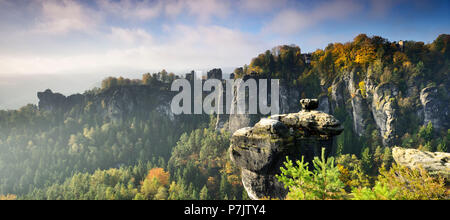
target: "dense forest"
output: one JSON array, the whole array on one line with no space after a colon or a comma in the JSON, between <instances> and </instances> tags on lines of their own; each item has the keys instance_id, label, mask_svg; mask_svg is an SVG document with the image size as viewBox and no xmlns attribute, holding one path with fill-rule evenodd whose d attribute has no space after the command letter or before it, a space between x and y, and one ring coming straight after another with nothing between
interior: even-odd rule
<instances>
[{"instance_id":1,"label":"dense forest","mask_svg":"<svg viewBox=\"0 0 450 220\"><path fill-rule=\"evenodd\" d=\"M0 191L1 199L200 199L249 199L241 183L239 169L230 161L227 151L230 144L230 132L225 129L215 130L216 116L181 116L175 119L166 117L156 110L139 109L130 114L124 114L119 120L100 114L94 106L98 104L100 108L107 109L107 97L81 106L77 105L65 111L43 109L31 104L16 110L0 111ZM360 79L369 78L377 84L391 83L397 86L400 91L395 101L402 117L398 119L398 132L394 143L399 146L430 151L450 152L450 129L446 127L436 129L434 123L420 124L414 111L418 104L417 91L408 91L413 83L421 89L430 86L436 86L443 97L447 97L450 62L450 35L440 35L433 43L406 41L401 44L376 36L371 37L361 34L348 43L335 43L311 53L308 62L298 46L280 46L259 55L251 60L250 64L235 70L235 76L254 75L281 79L293 87L299 87L302 97L331 96L333 80L353 70ZM279 179L292 189L288 197L294 199L435 199L449 198L442 179L433 179L420 171L410 171L392 164L391 146L383 145L382 136L372 124L365 129L363 135L357 135L350 114L344 109L334 109L332 114L343 123L345 131L336 139L334 157L329 162L316 158L317 169L309 174L326 170L335 183L328 186L331 193L321 194L321 180L304 177L296 177L318 189L304 189L290 182L291 175L305 168L304 164L287 161L285 169ZM142 79L107 78L102 83L102 87L85 92L85 96L100 97L115 93L121 89L139 86L162 92L169 90L171 81L179 77L164 70L158 73L143 75ZM410 186L418 188L417 178L427 179L425 188L410 193L397 190L402 182L395 182L395 172L410 172ZM366 96L366 81L361 80L358 86L362 96ZM426 197L427 190L433 194Z\"/></svg>"},{"instance_id":2,"label":"dense forest","mask_svg":"<svg viewBox=\"0 0 450 220\"><path fill-rule=\"evenodd\" d=\"M207 116L183 117L175 124L167 117L161 117L160 112L154 111L128 116L119 122L97 115L89 102L80 113L77 106L63 114L39 110L35 105L28 105L15 111L0 111L1 131L0 139L1 151L0 168L2 176L1 181L1 194L8 195L1 198L16 198L33 199L245 199L246 195L240 182L238 171L232 166L226 154L226 150L229 145L229 135L226 131L216 132L213 125L208 124L210 120ZM166 90L168 83L174 79L163 71L156 74L143 74L143 80L131 80L111 77L104 80L101 88L86 92L86 94L98 94L126 86L141 84Z\"/></svg>"}]
</instances>

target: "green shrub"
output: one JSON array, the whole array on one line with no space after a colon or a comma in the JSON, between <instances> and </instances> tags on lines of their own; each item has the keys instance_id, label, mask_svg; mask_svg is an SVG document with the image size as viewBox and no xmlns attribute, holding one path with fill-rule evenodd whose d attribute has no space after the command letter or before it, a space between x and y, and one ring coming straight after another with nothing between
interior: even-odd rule
<instances>
[{"instance_id":1,"label":"green shrub","mask_svg":"<svg viewBox=\"0 0 450 220\"><path fill-rule=\"evenodd\" d=\"M398 192L397 188L390 189L389 187L378 182L372 189L364 187L365 188L355 188L352 190L353 200L394 200Z\"/></svg>"},{"instance_id":2,"label":"green shrub","mask_svg":"<svg viewBox=\"0 0 450 220\"><path fill-rule=\"evenodd\" d=\"M353 188L352 193L353 199L378 199L401 200L445 200L449 199L449 191L446 187L443 177L433 177L428 174L427 171L422 168L418 169L410 169L406 167L394 164L388 171L384 166L380 169L378 179L374 187L371 189L365 187L359 188Z\"/></svg>"}]
</instances>

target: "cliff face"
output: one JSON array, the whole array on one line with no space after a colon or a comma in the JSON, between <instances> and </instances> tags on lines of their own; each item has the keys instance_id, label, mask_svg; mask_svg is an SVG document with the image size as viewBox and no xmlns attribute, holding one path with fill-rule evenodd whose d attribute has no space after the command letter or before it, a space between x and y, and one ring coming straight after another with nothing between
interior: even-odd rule
<instances>
[{"instance_id":1,"label":"cliff face","mask_svg":"<svg viewBox=\"0 0 450 220\"><path fill-rule=\"evenodd\" d=\"M402 92L399 86L393 83L377 83L375 79L371 78L369 73L363 78L352 72L344 72L342 76L335 79L331 86L331 94L329 97L332 104L332 111L338 108L345 109L353 119L353 129L356 135L362 136L367 132L371 125L375 126L382 140L383 146L392 146L399 143L398 138L406 132L401 129L401 126L406 127L405 123L413 123L408 126L417 127L432 122L433 126L436 131L446 130L450 128L448 106L450 103L450 95L448 89L448 82L443 82L440 87L432 86L420 90L421 85L425 83L419 76L406 82ZM408 121L408 115L403 113L408 111L417 117L418 122ZM398 102L404 102L402 107ZM406 102L410 104L404 104Z\"/></svg>"},{"instance_id":2,"label":"cliff face","mask_svg":"<svg viewBox=\"0 0 450 220\"><path fill-rule=\"evenodd\" d=\"M369 77L361 77L354 71L348 71L341 74L333 80L328 88L322 85L322 91L329 91L327 95L323 92L318 98L320 100L319 110L328 113L333 114L339 109L345 111L352 121L352 129L357 136L362 136L369 133L374 128L377 130L384 146L393 146L399 143L399 137L405 133L400 127L407 123L413 123L407 119L407 115L400 113L405 111L399 104L401 92L397 85L390 83L378 83L373 79ZM417 117L418 122L414 122L411 126L418 126L425 125L431 122L436 131L446 130L450 128L449 110L448 107L450 103L450 94L446 86L430 86L420 90L421 79L417 79L409 81L402 95L404 100L412 103L409 110ZM302 86L295 87L289 86L281 80L280 87L280 113L296 112L300 109L296 104L301 97ZM228 129L232 132L244 127L253 126L262 115L239 114L232 114L229 118L229 125Z\"/></svg>"},{"instance_id":3,"label":"cliff face","mask_svg":"<svg viewBox=\"0 0 450 220\"><path fill-rule=\"evenodd\" d=\"M135 86L122 86L111 88L96 94L80 94L72 95L67 97L58 93L53 93L50 89L43 92L38 92L39 104L39 109L43 111L51 111L55 113L67 113L70 111L76 111L73 113L88 112L92 112L104 118L108 118L112 121L120 121L128 116L137 116L148 113L153 111L161 114L162 117L166 117L171 120L175 120L175 116L170 109L170 104L171 100L176 93L174 92L162 90L148 86L133 85Z\"/></svg>"},{"instance_id":4,"label":"cliff face","mask_svg":"<svg viewBox=\"0 0 450 220\"><path fill-rule=\"evenodd\" d=\"M37 95L39 99L39 108L40 110L49 111L67 111L71 109L74 105L80 104L84 102L84 96L79 94L73 95L67 97L59 93L54 93L49 89L48 89L43 92L38 92Z\"/></svg>"},{"instance_id":5,"label":"cliff face","mask_svg":"<svg viewBox=\"0 0 450 220\"><path fill-rule=\"evenodd\" d=\"M398 116L397 111L398 107L396 105L395 98L398 94L397 88L391 84L383 84L376 87L373 93L373 97L372 101L371 106L373 117L381 135L384 145L388 146L393 144L396 132L396 121Z\"/></svg>"},{"instance_id":6,"label":"cliff face","mask_svg":"<svg viewBox=\"0 0 450 220\"><path fill-rule=\"evenodd\" d=\"M300 99L300 90L294 87L289 86L286 82L281 80L279 87L279 113L284 114L282 113L296 112L300 110L298 103ZM245 114L240 114L236 111L228 116L228 125L227 129L232 133L241 128L246 127L253 126L263 116L258 114L248 114L248 110L247 108ZM240 101L240 97L235 94L231 104L231 106L236 106L239 101ZM251 77L257 80L257 84L259 87L258 77L253 76ZM324 100L324 105L320 106L325 109L327 105ZM267 98L270 99L271 94L269 91ZM237 87L241 86L239 83L235 85ZM250 77L245 77L243 82ZM258 99L257 103L258 105L258 101L262 101ZM248 95L246 97L248 100Z\"/></svg>"},{"instance_id":7,"label":"cliff face","mask_svg":"<svg viewBox=\"0 0 450 220\"><path fill-rule=\"evenodd\" d=\"M446 130L450 128L449 108L450 98L448 80L440 85L423 87L425 83L420 77L411 78L402 90L395 83L379 83L368 74L360 74L355 70L343 72L333 79L321 79L321 81L328 82L321 85L321 92L318 98L320 100L318 110L334 115L338 110L343 111L352 119L352 129L357 136L362 136L367 134L375 128L382 140L383 146L393 146L399 143L399 139L405 132L401 127L408 123L412 123L403 112L403 107L399 105L400 99L407 100L411 105L410 110L417 119L412 126L427 125L430 121L436 131ZM128 115L143 111L147 112L154 111L160 112L162 116L175 120L177 117L170 112L170 103L173 97L178 92L172 92L161 88L142 85L112 87L97 94L78 94L66 97L48 90L38 93L40 109L58 112L68 112L75 106L77 111L89 110L115 121L119 121ZM298 100L304 97L302 85L294 86L280 79L279 94L280 114L300 111ZM241 114L236 112L230 115L224 114L217 116L216 129L226 128L231 133L241 128L255 125L263 115L245 113ZM221 78L221 69L215 69L209 72L209 78ZM241 101L237 95L232 101L232 107ZM244 80L251 78L259 79L257 75L245 75ZM225 89L222 97L225 97Z\"/></svg>"},{"instance_id":8,"label":"cliff face","mask_svg":"<svg viewBox=\"0 0 450 220\"><path fill-rule=\"evenodd\" d=\"M433 124L434 128L441 129L445 129L450 127L449 110L450 99L442 99L442 95L440 95L440 90L444 94L450 95L445 87L439 88L435 86L430 86L432 87L427 87L421 90L420 95L420 99L423 109L423 124L427 124L430 122Z\"/></svg>"}]
</instances>

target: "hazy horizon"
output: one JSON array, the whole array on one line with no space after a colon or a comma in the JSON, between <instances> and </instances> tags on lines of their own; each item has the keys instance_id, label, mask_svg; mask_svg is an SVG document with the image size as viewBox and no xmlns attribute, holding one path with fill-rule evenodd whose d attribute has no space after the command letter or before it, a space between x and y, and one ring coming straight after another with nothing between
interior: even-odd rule
<instances>
[{"instance_id":1,"label":"hazy horizon","mask_svg":"<svg viewBox=\"0 0 450 220\"><path fill-rule=\"evenodd\" d=\"M121 76L126 78L135 79L141 79L144 73L151 73L160 72L155 70L156 71L139 71L132 73L112 73L108 74L104 73L94 74L85 74L87 73L74 74L0 74L0 110L14 110L29 104L38 104L37 92L41 92L50 89L56 93L60 93L67 96L79 93L83 93L88 90L92 89L96 87L101 87L102 80L110 76L117 77ZM221 68L224 74L227 75L232 72L234 68L229 67L227 68ZM170 71L170 69L166 69L168 72L172 72L181 76L193 70L189 70L177 72ZM194 70L199 74L206 75L206 72L211 69L198 69ZM13 99L10 94L15 94Z\"/></svg>"}]
</instances>

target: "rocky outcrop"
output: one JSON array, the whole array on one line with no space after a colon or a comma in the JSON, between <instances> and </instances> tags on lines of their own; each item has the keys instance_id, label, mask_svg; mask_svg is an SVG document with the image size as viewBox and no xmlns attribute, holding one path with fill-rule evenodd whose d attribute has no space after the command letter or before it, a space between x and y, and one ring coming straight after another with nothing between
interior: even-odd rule
<instances>
[{"instance_id":1,"label":"rocky outcrop","mask_svg":"<svg viewBox=\"0 0 450 220\"><path fill-rule=\"evenodd\" d=\"M373 78L367 77L362 80L354 70L349 72L344 72L342 75L335 78L331 86L331 112L334 112L338 108L343 109L350 115L353 121L353 130L358 137L366 134L371 124L376 125L382 139L384 146L392 146L395 142L395 138L397 134L396 125L398 115L397 114L398 107L396 104L396 97L399 93L398 88L391 83L387 83L376 85Z\"/></svg>"},{"instance_id":2,"label":"rocky outcrop","mask_svg":"<svg viewBox=\"0 0 450 220\"><path fill-rule=\"evenodd\" d=\"M336 109L341 108L345 108L346 104L346 101L348 97L346 95L346 91L347 93L345 82L342 78L343 77L336 77L333 82L331 86L331 101L332 111L336 111Z\"/></svg>"},{"instance_id":3,"label":"rocky outcrop","mask_svg":"<svg viewBox=\"0 0 450 220\"><path fill-rule=\"evenodd\" d=\"M38 102L39 109L44 111L63 112L70 110L72 107L81 103L84 101L84 96L79 94L73 95L67 97L59 93L53 93L52 90L48 89L43 92L38 92L37 95L39 99L39 104Z\"/></svg>"},{"instance_id":4,"label":"rocky outcrop","mask_svg":"<svg viewBox=\"0 0 450 220\"><path fill-rule=\"evenodd\" d=\"M294 87L290 87L286 81L280 80L279 93L279 109L280 113L286 113L298 111L300 110L300 106L298 105L298 101L300 98L300 93L298 89ZM236 108L234 112L229 115L228 120L228 130L232 133L239 129L244 127L253 126L264 115L252 114L248 114L248 107L244 113L238 113ZM238 87L247 80L251 78L255 79L259 88L258 76L252 75L245 75L243 79L240 83L236 83L235 86ZM239 101L240 97L235 93L231 104L232 108L236 106ZM220 116L217 120L222 120L228 116ZM269 100L271 95L269 91L269 93L267 97ZM218 121L217 124L224 124ZM233 91L235 92L238 90L234 89ZM246 98L248 100L248 94ZM255 98L259 101L256 96ZM268 89L270 89L269 84Z\"/></svg>"},{"instance_id":5,"label":"rocky outcrop","mask_svg":"<svg viewBox=\"0 0 450 220\"><path fill-rule=\"evenodd\" d=\"M329 114L331 113L330 103L329 101L329 97L326 95L320 95L318 99L319 103L318 110L326 113Z\"/></svg>"},{"instance_id":6,"label":"rocky outcrop","mask_svg":"<svg viewBox=\"0 0 450 220\"><path fill-rule=\"evenodd\" d=\"M274 176L280 173L280 168L288 156L291 160L299 160L303 156L306 162L311 162L315 156L319 156L322 148L325 148L326 156L330 154L332 150L333 136L340 134L344 130L339 121L332 116L323 112L315 110L318 106L318 100L303 99L301 102L303 110L297 113L275 115L262 119L252 127L241 128L234 133L231 139L230 156L234 163L242 169L242 182L250 198L254 199L258 199L266 197L283 199L286 195L287 191L283 186Z\"/></svg>"},{"instance_id":7,"label":"rocky outcrop","mask_svg":"<svg viewBox=\"0 0 450 220\"><path fill-rule=\"evenodd\" d=\"M353 130L359 137L365 134L369 124L373 123L373 118L370 109L370 104L368 103L367 96L366 92L362 92L359 84L361 81L355 71L354 69L353 71L347 72L335 78L331 86L331 107L332 111L336 111L338 108L343 109L350 115L353 121Z\"/></svg>"},{"instance_id":8,"label":"rocky outcrop","mask_svg":"<svg viewBox=\"0 0 450 220\"><path fill-rule=\"evenodd\" d=\"M221 80L222 78L222 70L220 68L217 68L213 69L207 72L207 78L210 79L217 79Z\"/></svg>"},{"instance_id":9,"label":"rocky outcrop","mask_svg":"<svg viewBox=\"0 0 450 220\"><path fill-rule=\"evenodd\" d=\"M153 111L159 113L162 117L166 117L171 120L175 120L175 116L170 109L170 103L173 97L176 93L155 87L140 85L132 86L120 86L107 89L97 93L92 93L78 94L66 97L58 93L54 93L49 89L43 92L38 92L39 104L40 111L50 111L54 113L68 113L74 110L77 112L90 111L101 117L110 119L111 121L118 122L130 115L139 115L148 114Z\"/></svg>"},{"instance_id":10,"label":"rocky outcrop","mask_svg":"<svg viewBox=\"0 0 450 220\"><path fill-rule=\"evenodd\" d=\"M361 74L365 70L355 69L339 73L333 80L326 78L321 79L318 110L334 115L339 108L339 113L346 113L354 126L346 128L353 131L355 135L360 136L373 133L374 128L378 131L384 146L395 146L406 131L398 125L403 126L410 118L414 120L414 126L425 125L431 122L436 132L445 131L450 128L449 105L450 101L449 86L450 79L436 86L429 86L423 89L424 80L418 76L414 78L408 79L406 86L392 83L380 83L368 67L368 74ZM38 93L40 109L45 111L62 112L71 111L75 105L80 107L76 111L84 111L88 109L94 109L96 113L115 121L119 121L127 115L144 108L147 113L154 110L171 119L177 118L170 112L170 101L176 93L168 91L169 85L151 86L135 85L133 86L121 86L104 90L97 94L79 94L67 97L61 94L54 93L50 90ZM280 78L279 95L279 109L281 114L300 111L298 100L308 94L303 85L294 86ZM232 133L241 128L255 125L263 115L233 112L235 113L217 115L216 129L225 129ZM222 79L222 70L214 69L208 72L208 78ZM242 76L244 80L252 78L258 80L260 76L256 74ZM232 101L232 106L241 100L236 95ZM409 104L404 110L405 98ZM194 74L190 73L187 78L193 78ZM412 117L413 113L418 117ZM269 91L268 97L272 96ZM205 96L209 92L204 92ZM407 116L403 113L407 112Z\"/></svg>"},{"instance_id":11,"label":"rocky outcrop","mask_svg":"<svg viewBox=\"0 0 450 220\"><path fill-rule=\"evenodd\" d=\"M318 109L327 113L332 113L339 109L344 110L353 122L352 129L357 136L368 135L374 127L378 130L384 146L392 146L396 144L397 137L403 135L398 131L397 126L398 117L399 108L396 100L400 90L392 83L377 84L375 79L368 77L363 78L354 70L342 73L334 79L329 89L323 89L331 92L327 95L322 93L319 97L320 103ZM298 111L298 104L293 104L293 100L297 100L300 98L301 88L291 87L282 82L280 84L280 112L285 113ZM233 115L229 116L229 129L231 133L240 128L254 125L259 118L249 114ZM448 120L441 115L437 120L442 121ZM446 109L442 105L438 109Z\"/></svg>"},{"instance_id":12,"label":"rocky outcrop","mask_svg":"<svg viewBox=\"0 0 450 220\"><path fill-rule=\"evenodd\" d=\"M393 85L389 83L385 83L377 86L373 94L372 107L372 113L376 124L382 137L383 145L388 146L392 145L395 140L396 131L397 107L395 98L398 94L398 89Z\"/></svg>"},{"instance_id":13,"label":"rocky outcrop","mask_svg":"<svg viewBox=\"0 0 450 220\"><path fill-rule=\"evenodd\" d=\"M248 92L245 97L238 96L238 91L244 87L245 81L251 78L255 78L255 76L245 75L242 81L238 81L232 86L234 86L231 91L234 93L232 102L230 108L231 108L230 113L228 119L228 130L232 133L241 128L250 126L256 123L256 118L254 114L249 114L249 107L246 103L246 108L244 112L238 112L238 103L242 102L247 103L246 100L250 100ZM258 97L253 97L251 98L255 99ZM241 100L242 97L245 100ZM221 122L216 122L219 123Z\"/></svg>"},{"instance_id":14,"label":"rocky outcrop","mask_svg":"<svg viewBox=\"0 0 450 220\"><path fill-rule=\"evenodd\" d=\"M450 123L449 122L449 110L448 106L450 100L446 97L442 97L439 93L439 89L441 89L443 94L447 93L446 88L442 88L431 86L432 87L427 87L421 90L420 95L420 100L423 107L423 115L424 117L423 124L426 125L431 122L434 128L437 129L448 128Z\"/></svg>"},{"instance_id":15,"label":"rocky outcrop","mask_svg":"<svg viewBox=\"0 0 450 220\"><path fill-rule=\"evenodd\" d=\"M397 164L413 169L421 167L427 171L432 175L438 175L443 176L448 183L450 180L450 153L436 152L430 152L422 151L415 149L407 149L398 147L394 147L392 151L393 158Z\"/></svg>"},{"instance_id":16,"label":"rocky outcrop","mask_svg":"<svg viewBox=\"0 0 450 220\"><path fill-rule=\"evenodd\" d=\"M366 100L362 93L361 94L361 90L357 89L359 90L356 90L351 101L352 108L353 124L354 130L358 136L360 136L364 135L369 125L369 124L373 122L371 113Z\"/></svg>"}]
</instances>

